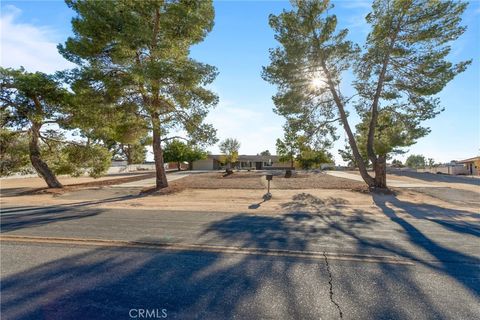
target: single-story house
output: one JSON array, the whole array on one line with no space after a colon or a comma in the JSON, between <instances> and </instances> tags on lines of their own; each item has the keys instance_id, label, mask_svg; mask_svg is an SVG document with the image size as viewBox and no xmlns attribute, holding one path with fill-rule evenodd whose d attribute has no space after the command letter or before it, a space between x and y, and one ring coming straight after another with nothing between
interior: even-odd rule
<instances>
[{"instance_id":1,"label":"single-story house","mask_svg":"<svg viewBox=\"0 0 480 320\"><path fill-rule=\"evenodd\" d=\"M462 164L467 168L468 174L473 175L480 175L480 156L476 156L478 157L475 157L463 160L456 162Z\"/></svg>"},{"instance_id":2,"label":"single-story house","mask_svg":"<svg viewBox=\"0 0 480 320\"><path fill-rule=\"evenodd\" d=\"M276 169L284 169L290 167L290 163L280 162L279 157L275 155L266 156L258 155L239 155L237 161L234 165L234 168L243 169L253 169L257 170ZM224 155L208 155L207 159L194 161L193 164L193 170L217 170L221 169L221 160Z\"/></svg>"}]
</instances>

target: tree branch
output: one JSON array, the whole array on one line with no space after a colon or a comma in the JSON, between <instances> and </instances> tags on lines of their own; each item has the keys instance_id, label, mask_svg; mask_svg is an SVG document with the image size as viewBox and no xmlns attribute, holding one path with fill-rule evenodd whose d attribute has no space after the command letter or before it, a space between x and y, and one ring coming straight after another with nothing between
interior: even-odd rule
<instances>
[{"instance_id":1,"label":"tree branch","mask_svg":"<svg viewBox=\"0 0 480 320\"><path fill-rule=\"evenodd\" d=\"M365 182L371 187L374 183L373 178L369 175L358 148L354 135L348 122L348 118L341 98L338 93L331 75L326 64L323 54L319 54L319 61L328 83L328 87L335 101L335 103L340 114L341 121L348 137L349 143L355 158L357 161L360 173ZM315 32L315 28L312 24L311 28L316 45L317 49L321 52L322 48L317 33Z\"/></svg>"},{"instance_id":2,"label":"tree branch","mask_svg":"<svg viewBox=\"0 0 480 320\"><path fill-rule=\"evenodd\" d=\"M381 71L379 75L376 89L371 108L371 116L367 140L367 153L369 158L374 166L377 160L374 148L374 139L375 131L377 123L378 115L378 106L383 87L383 85L386 73L390 60L391 53L396 42L397 37L399 33L402 20L404 15L399 18L394 35L392 34L390 43L384 59Z\"/></svg>"},{"instance_id":3,"label":"tree branch","mask_svg":"<svg viewBox=\"0 0 480 320\"><path fill-rule=\"evenodd\" d=\"M57 139L49 137L46 137L40 134L40 138L45 142L45 140L47 140L61 143L65 143L78 146L85 147L86 147L86 145L76 142L72 141L64 140Z\"/></svg>"},{"instance_id":4,"label":"tree branch","mask_svg":"<svg viewBox=\"0 0 480 320\"><path fill-rule=\"evenodd\" d=\"M26 133L30 131L31 130L16 130L14 131L9 131L9 133L16 134Z\"/></svg>"}]
</instances>

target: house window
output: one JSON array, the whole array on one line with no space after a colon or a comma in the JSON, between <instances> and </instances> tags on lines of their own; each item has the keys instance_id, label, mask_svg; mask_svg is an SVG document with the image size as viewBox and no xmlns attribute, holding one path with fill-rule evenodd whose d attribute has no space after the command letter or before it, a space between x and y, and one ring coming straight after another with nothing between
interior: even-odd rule
<instances>
[{"instance_id":1,"label":"house window","mask_svg":"<svg viewBox=\"0 0 480 320\"><path fill-rule=\"evenodd\" d=\"M241 166L242 168L249 167L249 163L247 162L241 162Z\"/></svg>"}]
</instances>

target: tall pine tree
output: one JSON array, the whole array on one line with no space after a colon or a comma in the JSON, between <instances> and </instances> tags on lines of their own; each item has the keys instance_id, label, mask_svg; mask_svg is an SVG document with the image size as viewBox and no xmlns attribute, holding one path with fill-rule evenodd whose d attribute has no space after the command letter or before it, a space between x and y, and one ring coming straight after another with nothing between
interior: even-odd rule
<instances>
[{"instance_id":1,"label":"tall pine tree","mask_svg":"<svg viewBox=\"0 0 480 320\"><path fill-rule=\"evenodd\" d=\"M337 17L331 13L332 5L327 1L299 1L293 1L293 10L270 16L270 24L281 47L270 50L271 64L263 70L264 79L278 86L278 92L273 98L277 112L307 131L328 127L338 117L346 133L350 147L362 177L370 188L386 188L386 163L387 153L395 148L412 144L420 137L428 133L428 128L421 127L421 122L432 118L441 111L440 102L436 95L458 74L466 69L470 60L454 64L446 59L451 49L450 43L458 38L466 29L461 24L461 16L466 7L465 3L457 1L405 0L377 0L373 2L371 11L366 18L371 30L362 49L347 39L348 29L337 30ZM352 98L341 93L340 84L344 73L352 68L356 79L353 84L357 92ZM348 106L354 106L362 119L362 123L367 124L356 136L349 123L347 110ZM374 178L367 172L366 159L372 163L375 173ZM394 127L391 131L383 128L387 124ZM363 147L366 151L367 159L361 156Z\"/></svg>"},{"instance_id":2,"label":"tall pine tree","mask_svg":"<svg viewBox=\"0 0 480 320\"><path fill-rule=\"evenodd\" d=\"M183 130L188 134L189 138L198 142L209 143L216 143L215 132L213 126L202 123L210 108L216 105L218 99L216 95L205 88L217 75L216 69L212 66L195 61L189 57L189 50L191 46L202 41L213 26L214 10L211 1L193 1L189 0L171 1L156 0L146 1L120 0L113 1L67 0L66 4L78 14L72 21L74 36L58 47L64 57L80 66L83 79L89 83L90 89L107 98L110 103L127 108L134 114L146 119L153 137L152 142L156 171L156 188L168 187L164 166L162 144L170 139L169 132Z\"/></svg>"}]
</instances>

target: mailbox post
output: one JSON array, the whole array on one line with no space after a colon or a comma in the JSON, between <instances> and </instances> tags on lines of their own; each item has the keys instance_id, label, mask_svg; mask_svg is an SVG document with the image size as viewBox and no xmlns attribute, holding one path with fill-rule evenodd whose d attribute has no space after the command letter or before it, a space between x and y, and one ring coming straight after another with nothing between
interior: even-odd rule
<instances>
[{"instance_id":1,"label":"mailbox post","mask_svg":"<svg viewBox=\"0 0 480 320\"><path fill-rule=\"evenodd\" d=\"M267 193L262 197L266 200L268 200L272 198L272 196L270 192L270 182L273 178L273 174L268 174L266 175L267 185Z\"/></svg>"}]
</instances>

